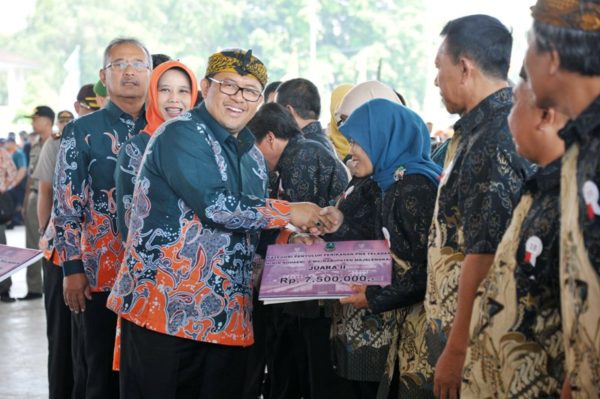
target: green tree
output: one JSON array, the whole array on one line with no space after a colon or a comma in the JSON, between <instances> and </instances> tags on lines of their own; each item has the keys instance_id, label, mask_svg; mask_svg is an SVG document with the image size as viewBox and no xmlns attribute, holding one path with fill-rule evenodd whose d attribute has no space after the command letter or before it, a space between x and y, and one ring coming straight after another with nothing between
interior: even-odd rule
<instances>
[{"instance_id":1,"label":"green tree","mask_svg":"<svg viewBox=\"0 0 600 399\"><path fill-rule=\"evenodd\" d=\"M400 91L412 105L419 107L423 103L425 88L426 55L424 6L422 0L337 0L322 2L315 0L255 0L247 3L230 0L148 0L135 7L119 0L91 0L84 3L62 0L37 0L36 8L25 30L10 37L0 37L7 50L38 61L44 66L28 74L24 108L28 109L39 102L43 95L50 104L57 99L58 91L66 75L63 64L76 46L80 46L81 82L96 82L102 61L102 52L107 43L116 36L135 36L145 42L151 52L159 52L183 59L201 76L208 56L216 50L231 47L252 48L266 63L272 80L295 75L313 79L319 86L324 97L336 84L371 79L379 79Z\"/></svg>"}]
</instances>

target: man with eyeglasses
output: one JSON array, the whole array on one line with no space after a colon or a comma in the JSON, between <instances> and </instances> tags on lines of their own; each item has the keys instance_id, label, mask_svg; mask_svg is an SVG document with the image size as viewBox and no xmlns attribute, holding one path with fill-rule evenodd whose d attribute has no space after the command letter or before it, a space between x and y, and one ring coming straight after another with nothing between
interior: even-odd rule
<instances>
[{"instance_id":1,"label":"man with eyeglasses","mask_svg":"<svg viewBox=\"0 0 600 399\"><path fill-rule=\"evenodd\" d=\"M154 133L147 147L135 187L125 258L108 301L108 306L122 317L120 370L121 392L124 398L241 398L246 365L246 347L253 344L252 311L252 260L261 229L285 227L289 222L296 226L310 228L318 225L333 228L340 222L322 217L318 206L308 203L292 203L266 198L267 170L263 156L255 145L254 137L246 125L257 111L267 79L267 68L250 51L233 49L211 55L201 87L205 102L189 112L164 124Z\"/></svg>"},{"instance_id":2,"label":"man with eyeglasses","mask_svg":"<svg viewBox=\"0 0 600 399\"><path fill-rule=\"evenodd\" d=\"M144 104L151 74L151 55L143 44L133 38L117 38L110 42L104 52L103 66L99 71L100 78L106 87L110 100L102 109L80 118L66 126L60 146L54 180L54 203L52 223L55 230L54 247L64 274L63 288L65 304L72 310L73 328L74 398L119 398L118 374L112 371L112 360L116 323L116 316L106 308L106 300L115 280L123 255L123 246L117 231L116 216L114 171L120 146L146 125Z\"/></svg>"}]
</instances>

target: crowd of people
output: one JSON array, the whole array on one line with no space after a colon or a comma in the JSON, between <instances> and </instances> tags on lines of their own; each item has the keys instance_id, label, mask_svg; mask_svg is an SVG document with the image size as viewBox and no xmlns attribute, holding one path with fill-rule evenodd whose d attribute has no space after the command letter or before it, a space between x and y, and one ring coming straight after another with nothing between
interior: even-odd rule
<instances>
[{"instance_id":1,"label":"crowd of people","mask_svg":"<svg viewBox=\"0 0 600 399\"><path fill-rule=\"evenodd\" d=\"M55 113L47 106L38 106L31 117L36 139L31 143L27 162L8 140L0 151L2 194L23 184L27 247L43 249L43 290L39 266L28 270L28 300L44 296L47 317L49 397L54 398L517 398L600 398L600 310L593 305L600 297L600 4L597 0L539 0L532 9L533 23L518 83L508 81L513 35L499 20L486 15L470 15L449 21L441 32L435 83L448 113L460 115L451 138L432 150L431 129L406 103L399 89L374 80L338 86L331 92L330 125L321 126L321 96L316 86L304 77L269 83L268 68L251 50L227 49L210 55L204 76L199 81L187 66L162 54L153 54L136 38L116 38L105 48L99 83L82 86L76 100L77 119L67 111L58 112L59 135L52 134ZM267 245L346 240L387 240L392 258L392 284L384 287L352 285L353 294L339 300L318 300L264 305L257 298ZM11 302L8 283L1 285L2 301Z\"/></svg>"}]
</instances>

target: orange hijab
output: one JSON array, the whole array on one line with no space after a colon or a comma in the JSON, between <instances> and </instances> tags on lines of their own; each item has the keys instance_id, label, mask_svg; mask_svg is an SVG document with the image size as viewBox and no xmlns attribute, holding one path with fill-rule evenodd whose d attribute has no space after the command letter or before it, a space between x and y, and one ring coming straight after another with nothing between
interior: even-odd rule
<instances>
[{"instance_id":1,"label":"orange hijab","mask_svg":"<svg viewBox=\"0 0 600 399\"><path fill-rule=\"evenodd\" d=\"M192 108L196 101L198 92L197 87L197 81L193 72L185 65L178 61L173 60L162 63L153 70L151 77L146 104L146 116L147 124L143 131L151 136L157 128L165 121L158 107L158 83L161 76L168 70L174 68L180 68L188 75L191 83L191 101L190 108Z\"/></svg>"}]
</instances>

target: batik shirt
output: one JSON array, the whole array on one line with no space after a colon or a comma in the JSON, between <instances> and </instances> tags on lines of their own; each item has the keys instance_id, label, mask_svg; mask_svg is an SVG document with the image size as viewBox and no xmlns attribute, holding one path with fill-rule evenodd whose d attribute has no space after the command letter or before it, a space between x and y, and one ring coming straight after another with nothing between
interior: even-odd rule
<instances>
[{"instance_id":1,"label":"batik shirt","mask_svg":"<svg viewBox=\"0 0 600 399\"><path fill-rule=\"evenodd\" d=\"M348 178L345 169L334 154L326 149L322 144L298 135L290 139L279 160L276 170L279 174L278 189L278 198L293 202L312 202L322 207L326 207L336 200L342 193L348 182ZM321 312L317 301L305 301L294 303L281 304L284 312L302 317L318 317Z\"/></svg>"},{"instance_id":2,"label":"batik shirt","mask_svg":"<svg viewBox=\"0 0 600 399\"><path fill-rule=\"evenodd\" d=\"M560 275L564 341L565 345L567 374L575 398L599 398L600 376L600 211L599 196L600 170L600 96L582 114L573 121L569 122L561 132L561 137L566 141L567 151L563 158L561 182L561 246Z\"/></svg>"},{"instance_id":3,"label":"batik shirt","mask_svg":"<svg viewBox=\"0 0 600 399\"><path fill-rule=\"evenodd\" d=\"M560 208L559 203L560 159L540 170L527 182L525 192L514 212L511 222L499 246L490 272L479 288L473 311L470 342L463 373L461 398L524 398L559 397L564 377L564 353L560 307L559 261L559 238Z\"/></svg>"},{"instance_id":4,"label":"batik shirt","mask_svg":"<svg viewBox=\"0 0 600 399\"><path fill-rule=\"evenodd\" d=\"M304 138L315 141L323 145L327 149L331 152L337 157L335 150L332 143L324 132L322 127L319 121L315 121L310 123L303 128L302 131Z\"/></svg>"},{"instance_id":5,"label":"batik shirt","mask_svg":"<svg viewBox=\"0 0 600 399\"><path fill-rule=\"evenodd\" d=\"M286 226L290 219L288 202L266 199L267 173L264 158L254 144L254 137L248 129L242 130L236 138L217 123L202 105L181 117L168 121L155 132L148 144L134 190L125 256L107 306L125 319L153 331L192 340L228 345L247 346L253 343L251 315L252 305L252 260L261 229Z\"/></svg>"},{"instance_id":6,"label":"batik shirt","mask_svg":"<svg viewBox=\"0 0 600 399\"><path fill-rule=\"evenodd\" d=\"M117 212L117 225L121 240L125 243L127 236L130 217L134 186L137 174L140 168L143 155L151 136L143 131L124 143L118 157L114 175L116 189L115 193Z\"/></svg>"},{"instance_id":7,"label":"batik shirt","mask_svg":"<svg viewBox=\"0 0 600 399\"><path fill-rule=\"evenodd\" d=\"M57 159L53 190L54 194L53 223L55 231L54 244L65 275L85 272L92 292L109 291L112 287L122 259L123 249L116 223L116 212L114 172L117 158L121 145L127 140L137 134L146 123L143 114L136 120L109 101L105 108L73 121L72 128L64 131Z\"/></svg>"},{"instance_id":8,"label":"batik shirt","mask_svg":"<svg viewBox=\"0 0 600 399\"><path fill-rule=\"evenodd\" d=\"M508 126L507 117L511 108L511 90L507 88L491 94L457 122L454 127L455 133L449 145L439 189L429 239L428 262L428 280L425 304L431 328L430 349L435 359L443 350L457 307L458 281L463 260L466 254L493 254L509 223L513 210L520 196L524 180L530 171L529 164L517 154Z\"/></svg>"}]
</instances>

